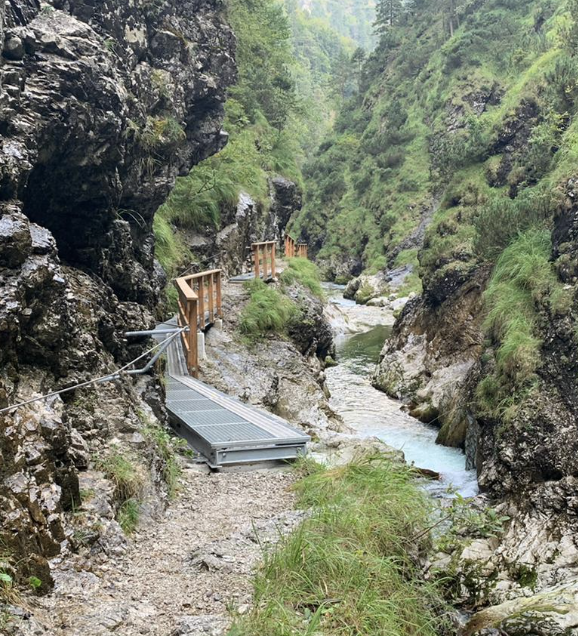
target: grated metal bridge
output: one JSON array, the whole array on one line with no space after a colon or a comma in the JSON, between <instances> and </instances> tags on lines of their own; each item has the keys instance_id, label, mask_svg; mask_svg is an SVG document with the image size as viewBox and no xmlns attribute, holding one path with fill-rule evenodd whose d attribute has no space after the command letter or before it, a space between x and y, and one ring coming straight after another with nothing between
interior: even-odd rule
<instances>
[{"instance_id":1,"label":"grated metal bridge","mask_svg":"<svg viewBox=\"0 0 578 636\"><path fill-rule=\"evenodd\" d=\"M218 391L189 375L186 361L179 340L175 339L167 350L167 407L175 431L201 454L212 468L275 460L289 460L305 454L309 437L280 418L247 405ZM176 327L175 322L159 325L158 330Z\"/></svg>"}]
</instances>

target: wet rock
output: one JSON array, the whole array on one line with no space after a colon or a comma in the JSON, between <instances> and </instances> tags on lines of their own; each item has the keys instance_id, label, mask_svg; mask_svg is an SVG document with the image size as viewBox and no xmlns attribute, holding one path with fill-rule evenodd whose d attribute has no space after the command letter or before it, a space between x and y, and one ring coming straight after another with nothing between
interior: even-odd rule
<instances>
[{"instance_id":1,"label":"wet rock","mask_svg":"<svg viewBox=\"0 0 578 636\"><path fill-rule=\"evenodd\" d=\"M477 363L482 350L483 337L481 331L482 285L487 272L479 272L453 296L440 306L432 302L428 295L410 300L405 307L390 339L385 345L373 379L374 385L392 397L406 401L412 415L427 423L435 423L441 427L439 442L454 446L464 446L469 422L468 393L464 390L477 368Z\"/></svg>"},{"instance_id":2,"label":"wet rock","mask_svg":"<svg viewBox=\"0 0 578 636\"><path fill-rule=\"evenodd\" d=\"M362 275L350 281L347 285L343 294L346 299L354 300L359 304L366 304L371 300L388 293L389 287L387 279L384 273L373 275Z\"/></svg>"},{"instance_id":3,"label":"wet rock","mask_svg":"<svg viewBox=\"0 0 578 636\"><path fill-rule=\"evenodd\" d=\"M328 356L333 356L335 352L332 329L324 314L324 302L302 286L294 285L286 290L287 295L294 300L301 312L299 320L289 326L288 333L304 357L316 356L319 360L323 360Z\"/></svg>"},{"instance_id":4,"label":"wet rock","mask_svg":"<svg viewBox=\"0 0 578 636\"><path fill-rule=\"evenodd\" d=\"M385 297L380 297L378 298L374 298L369 300L366 304L371 307L379 307L387 309L391 309L392 307L391 301Z\"/></svg>"},{"instance_id":5,"label":"wet rock","mask_svg":"<svg viewBox=\"0 0 578 636\"><path fill-rule=\"evenodd\" d=\"M392 448L377 438L361 438L345 435L334 435L324 438L321 442L313 445L313 453L320 458L322 462L332 467L343 466L364 457L381 456L395 462L404 462L404 455L402 451Z\"/></svg>"},{"instance_id":6,"label":"wet rock","mask_svg":"<svg viewBox=\"0 0 578 636\"><path fill-rule=\"evenodd\" d=\"M553 587L542 593L527 597L520 597L478 612L468 623L463 632L464 636L481 636L485 634L504 634L508 636L543 634L550 636L564 636L574 633L578 628L578 580L573 580L562 585Z\"/></svg>"}]
</instances>

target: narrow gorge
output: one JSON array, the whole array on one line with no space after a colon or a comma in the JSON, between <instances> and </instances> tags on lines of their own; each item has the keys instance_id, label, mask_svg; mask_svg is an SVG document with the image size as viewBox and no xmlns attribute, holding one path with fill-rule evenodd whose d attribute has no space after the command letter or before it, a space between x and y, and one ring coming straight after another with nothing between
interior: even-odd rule
<instances>
[{"instance_id":1,"label":"narrow gorge","mask_svg":"<svg viewBox=\"0 0 578 636\"><path fill-rule=\"evenodd\" d=\"M578 630L578 0L0 0L0 635L14 636L573 636Z\"/></svg>"}]
</instances>

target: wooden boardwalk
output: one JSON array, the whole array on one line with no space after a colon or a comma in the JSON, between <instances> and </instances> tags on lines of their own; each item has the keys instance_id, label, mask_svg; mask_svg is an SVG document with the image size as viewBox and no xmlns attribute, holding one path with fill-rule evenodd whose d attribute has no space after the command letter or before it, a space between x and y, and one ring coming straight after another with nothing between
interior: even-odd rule
<instances>
[{"instance_id":1,"label":"wooden boardwalk","mask_svg":"<svg viewBox=\"0 0 578 636\"><path fill-rule=\"evenodd\" d=\"M277 460L292 460L305 453L309 437L280 418L247 405L222 393L189 375L186 361L180 341L176 338L168 348L166 376L167 408L175 431L203 456L211 467L216 468L232 465ZM176 320L158 326L158 329L175 328Z\"/></svg>"}]
</instances>

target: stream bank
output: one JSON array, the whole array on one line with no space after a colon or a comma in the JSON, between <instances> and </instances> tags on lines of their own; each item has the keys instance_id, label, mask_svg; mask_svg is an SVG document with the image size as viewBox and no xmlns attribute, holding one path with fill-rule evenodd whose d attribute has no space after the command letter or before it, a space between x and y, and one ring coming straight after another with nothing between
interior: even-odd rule
<instances>
[{"instance_id":1,"label":"stream bank","mask_svg":"<svg viewBox=\"0 0 578 636\"><path fill-rule=\"evenodd\" d=\"M343 419L346 425L363 437L378 438L392 448L402 451L408 463L440 474L439 482L433 481L427 486L431 492L440 494L450 488L464 497L474 497L478 491L475 471L466 469L466 456L458 449L437 445L436 441L439 431L435 426L422 423L404 412L402 403L371 386L371 379L385 342L390 337L395 320L392 309L360 305L343 297L343 287L335 285L325 285L330 300L326 313L336 335L336 351L338 364L326 370L327 385L331 395L329 404Z\"/></svg>"}]
</instances>

